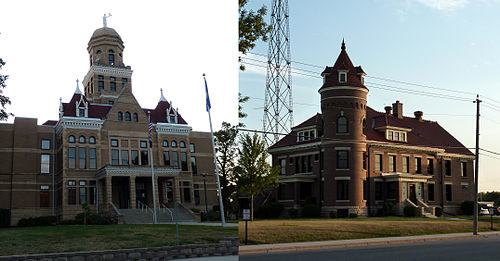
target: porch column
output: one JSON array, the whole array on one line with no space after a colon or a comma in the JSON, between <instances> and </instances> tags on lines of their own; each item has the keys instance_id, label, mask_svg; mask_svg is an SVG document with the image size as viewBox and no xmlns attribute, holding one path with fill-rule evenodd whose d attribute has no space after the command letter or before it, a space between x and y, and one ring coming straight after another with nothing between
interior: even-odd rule
<instances>
[{"instance_id":1,"label":"porch column","mask_svg":"<svg viewBox=\"0 0 500 261\"><path fill-rule=\"evenodd\" d=\"M135 176L129 176L129 186L130 194L129 192L130 198L130 207L131 209L135 209L136 207L136 186L135 182L136 178Z\"/></svg>"},{"instance_id":2,"label":"porch column","mask_svg":"<svg viewBox=\"0 0 500 261\"><path fill-rule=\"evenodd\" d=\"M181 202L180 190L179 183L178 185L179 180L175 178L173 180L173 184L172 188L173 190L173 194L174 202Z\"/></svg>"},{"instance_id":3,"label":"porch column","mask_svg":"<svg viewBox=\"0 0 500 261\"><path fill-rule=\"evenodd\" d=\"M112 176L107 175L105 179L106 193L104 201L105 204L107 209L111 209L110 208L109 202L110 204L112 201Z\"/></svg>"}]
</instances>

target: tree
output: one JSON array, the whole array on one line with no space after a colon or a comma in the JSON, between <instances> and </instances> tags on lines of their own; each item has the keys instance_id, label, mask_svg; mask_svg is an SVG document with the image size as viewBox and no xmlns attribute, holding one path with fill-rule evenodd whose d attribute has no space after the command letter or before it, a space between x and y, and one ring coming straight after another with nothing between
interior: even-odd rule
<instances>
[{"instance_id":1,"label":"tree","mask_svg":"<svg viewBox=\"0 0 500 261\"><path fill-rule=\"evenodd\" d=\"M272 168L270 164L266 161L267 155L267 149L264 141L256 134L251 137L249 133L242 136L241 146L239 149L239 158L238 163L234 170L235 176L238 186L238 191L241 193L245 193L250 196L251 210L251 219L253 222L254 204L254 198L265 191L276 187L280 170L278 166Z\"/></svg>"},{"instance_id":2,"label":"tree","mask_svg":"<svg viewBox=\"0 0 500 261\"><path fill-rule=\"evenodd\" d=\"M0 113L0 120L6 120L10 116L15 116L11 113L7 113L5 109L6 104L11 104L10 98L6 96L3 95L3 91L2 89L6 87L6 83L4 82L8 79L8 75L1 75L0 73L0 106L1 104ZM1 57L0 60L0 70L5 64L5 63Z\"/></svg>"},{"instance_id":3,"label":"tree","mask_svg":"<svg viewBox=\"0 0 500 261\"><path fill-rule=\"evenodd\" d=\"M256 12L252 10L247 10L243 7L247 4L248 0L239 0L239 51L244 54L255 47L255 43L259 38L263 41L267 41L267 34L271 31L271 27L265 23L264 18L267 12L267 8L263 6L258 10ZM240 64L240 69L244 71L244 66Z\"/></svg>"}]
</instances>

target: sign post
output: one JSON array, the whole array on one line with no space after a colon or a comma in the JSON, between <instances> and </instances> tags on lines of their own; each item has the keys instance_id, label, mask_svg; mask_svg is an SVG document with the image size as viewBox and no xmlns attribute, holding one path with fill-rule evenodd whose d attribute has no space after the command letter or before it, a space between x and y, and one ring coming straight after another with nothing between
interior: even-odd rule
<instances>
[{"instance_id":1,"label":"sign post","mask_svg":"<svg viewBox=\"0 0 500 261\"><path fill-rule=\"evenodd\" d=\"M249 221L251 216L250 213L250 209L243 209L243 220L245 220L245 245L247 245L248 241L248 219Z\"/></svg>"}]
</instances>

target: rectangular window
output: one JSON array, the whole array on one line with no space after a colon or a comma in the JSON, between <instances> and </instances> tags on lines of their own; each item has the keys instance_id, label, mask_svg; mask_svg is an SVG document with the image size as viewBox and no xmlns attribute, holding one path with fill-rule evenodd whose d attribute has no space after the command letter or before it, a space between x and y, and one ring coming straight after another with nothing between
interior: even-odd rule
<instances>
[{"instance_id":1,"label":"rectangular window","mask_svg":"<svg viewBox=\"0 0 500 261\"><path fill-rule=\"evenodd\" d=\"M363 200L367 200L367 189L368 183L367 185L367 180L363 180Z\"/></svg>"},{"instance_id":2,"label":"rectangular window","mask_svg":"<svg viewBox=\"0 0 500 261\"><path fill-rule=\"evenodd\" d=\"M174 168L179 168L178 156L178 152L174 152L176 151L172 152L172 165L170 165Z\"/></svg>"},{"instance_id":3,"label":"rectangular window","mask_svg":"<svg viewBox=\"0 0 500 261\"><path fill-rule=\"evenodd\" d=\"M42 139L41 142L41 149L44 150L49 150L50 148L50 140L44 139Z\"/></svg>"},{"instance_id":4,"label":"rectangular window","mask_svg":"<svg viewBox=\"0 0 500 261\"><path fill-rule=\"evenodd\" d=\"M281 175L285 175L286 173L286 159L280 159Z\"/></svg>"},{"instance_id":5,"label":"rectangular window","mask_svg":"<svg viewBox=\"0 0 500 261\"><path fill-rule=\"evenodd\" d=\"M388 139L390 140L394 140L394 138L393 131L388 131Z\"/></svg>"},{"instance_id":6,"label":"rectangular window","mask_svg":"<svg viewBox=\"0 0 500 261\"><path fill-rule=\"evenodd\" d=\"M194 194L195 201L195 205L200 205L200 195L199 186L198 184L194 184L193 186Z\"/></svg>"},{"instance_id":7,"label":"rectangular window","mask_svg":"<svg viewBox=\"0 0 500 261\"><path fill-rule=\"evenodd\" d=\"M111 164L114 165L119 165L119 150L115 149L114 149L112 150L111 151Z\"/></svg>"},{"instance_id":8,"label":"rectangular window","mask_svg":"<svg viewBox=\"0 0 500 261\"><path fill-rule=\"evenodd\" d=\"M71 205L75 205L76 203L76 181L68 181L68 204Z\"/></svg>"},{"instance_id":9,"label":"rectangular window","mask_svg":"<svg viewBox=\"0 0 500 261\"><path fill-rule=\"evenodd\" d=\"M448 201L452 201L452 186L451 184L447 184L445 185L446 199Z\"/></svg>"},{"instance_id":10,"label":"rectangular window","mask_svg":"<svg viewBox=\"0 0 500 261\"><path fill-rule=\"evenodd\" d=\"M307 158L307 172L312 172L312 155L308 155Z\"/></svg>"},{"instance_id":11,"label":"rectangular window","mask_svg":"<svg viewBox=\"0 0 500 261\"><path fill-rule=\"evenodd\" d=\"M190 151L191 153L195 153L195 145L191 143L190 146Z\"/></svg>"},{"instance_id":12,"label":"rectangular window","mask_svg":"<svg viewBox=\"0 0 500 261\"><path fill-rule=\"evenodd\" d=\"M307 167L306 164L306 158L305 156L301 156L300 159L301 163L300 167L301 165L301 173L305 173L307 171L306 168Z\"/></svg>"},{"instance_id":13,"label":"rectangular window","mask_svg":"<svg viewBox=\"0 0 500 261\"><path fill-rule=\"evenodd\" d=\"M190 189L190 183L188 182L183 182L183 194L184 198L183 196L184 201L182 202L191 202Z\"/></svg>"},{"instance_id":14,"label":"rectangular window","mask_svg":"<svg viewBox=\"0 0 500 261\"><path fill-rule=\"evenodd\" d=\"M365 153L363 153L363 164L362 162L363 166L363 169L366 170L367 164L367 154Z\"/></svg>"},{"instance_id":15,"label":"rectangular window","mask_svg":"<svg viewBox=\"0 0 500 261\"><path fill-rule=\"evenodd\" d=\"M127 150L122 150L121 153L121 157L122 165L129 165L129 155L128 157L129 151Z\"/></svg>"},{"instance_id":16,"label":"rectangular window","mask_svg":"<svg viewBox=\"0 0 500 261\"><path fill-rule=\"evenodd\" d=\"M131 159L132 165L139 165L139 158L138 151L136 150L132 150L131 153Z\"/></svg>"},{"instance_id":17,"label":"rectangular window","mask_svg":"<svg viewBox=\"0 0 500 261\"><path fill-rule=\"evenodd\" d=\"M348 169L349 167L348 155L349 151L345 150L337 150L337 169Z\"/></svg>"},{"instance_id":18,"label":"rectangular window","mask_svg":"<svg viewBox=\"0 0 500 261\"><path fill-rule=\"evenodd\" d=\"M396 172L396 156L394 155L389 155L389 172Z\"/></svg>"},{"instance_id":19,"label":"rectangular window","mask_svg":"<svg viewBox=\"0 0 500 261\"><path fill-rule=\"evenodd\" d=\"M195 157L191 157L191 165L192 173L193 175L197 175L197 170L196 159Z\"/></svg>"},{"instance_id":20,"label":"rectangular window","mask_svg":"<svg viewBox=\"0 0 500 261\"><path fill-rule=\"evenodd\" d=\"M428 201L435 201L434 194L434 184L428 184Z\"/></svg>"},{"instance_id":21,"label":"rectangular window","mask_svg":"<svg viewBox=\"0 0 500 261\"><path fill-rule=\"evenodd\" d=\"M182 171L186 171L188 170L187 159L187 153L185 152L181 152L181 167Z\"/></svg>"},{"instance_id":22,"label":"rectangular window","mask_svg":"<svg viewBox=\"0 0 500 261\"><path fill-rule=\"evenodd\" d=\"M349 200L349 181L347 180L336 180L337 186L337 200Z\"/></svg>"},{"instance_id":23,"label":"rectangular window","mask_svg":"<svg viewBox=\"0 0 500 261\"><path fill-rule=\"evenodd\" d=\"M170 155L168 151L165 151L163 152L164 166L170 166Z\"/></svg>"},{"instance_id":24,"label":"rectangular window","mask_svg":"<svg viewBox=\"0 0 500 261\"><path fill-rule=\"evenodd\" d=\"M461 176L463 177L467 177L467 163L465 162L461 162Z\"/></svg>"},{"instance_id":25,"label":"rectangular window","mask_svg":"<svg viewBox=\"0 0 500 261\"><path fill-rule=\"evenodd\" d=\"M75 168L76 166L76 148L74 147L69 147L68 150L69 167L70 168Z\"/></svg>"},{"instance_id":26,"label":"rectangular window","mask_svg":"<svg viewBox=\"0 0 500 261\"><path fill-rule=\"evenodd\" d=\"M451 176L451 160L445 160L445 175L447 176Z\"/></svg>"},{"instance_id":27,"label":"rectangular window","mask_svg":"<svg viewBox=\"0 0 500 261\"><path fill-rule=\"evenodd\" d=\"M51 173L50 172L50 155L48 154L41 154L41 168L40 172L43 174Z\"/></svg>"},{"instance_id":28,"label":"rectangular window","mask_svg":"<svg viewBox=\"0 0 500 261\"><path fill-rule=\"evenodd\" d=\"M398 182L388 182L387 185L387 198L390 199L397 199L398 197Z\"/></svg>"},{"instance_id":29,"label":"rectangular window","mask_svg":"<svg viewBox=\"0 0 500 261\"><path fill-rule=\"evenodd\" d=\"M384 199L382 197L382 188L383 182L375 182L375 200L380 200Z\"/></svg>"},{"instance_id":30,"label":"rectangular window","mask_svg":"<svg viewBox=\"0 0 500 261\"><path fill-rule=\"evenodd\" d=\"M78 148L79 167L81 169L85 169L86 167L86 148Z\"/></svg>"},{"instance_id":31,"label":"rectangular window","mask_svg":"<svg viewBox=\"0 0 500 261\"><path fill-rule=\"evenodd\" d=\"M394 139L395 141L399 141L399 132L394 132Z\"/></svg>"},{"instance_id":32,"label":"rectangular window","mask_svg":"<svg viewBox=\"0 0 500 261\"><path fill-rule=\"evenodd\" d=\"M295 173L300 173L299 158L300 157L294 157L295 161Z\"/></svg>"},{"instance_id":33,"label":"rectangular window","mask_svg":"<svg viewBox=\"0 0 500 261\"><path fill-rule=\"evenodd\" d=\"M48 207L50 206L49 201L49 186L47 185L41 185L40 188L40 207Z\"/></svg>"},{"instance_id":34,"label":"rectangular window","mask_svg":"<svg viewBox=\"0 0 500 261\"><path fill-rule=\"evenodd\" d=\"M143 150L144 151L139 152L141 153L141 165L148 165L148 152Z\"/></svg>"},{"instance_id":35,"label":"rectangular window","mask_svg":"<svg viewBox=\"0 0 500 261\"><path fill-rule=\"evenodd\" d=\"M97 192L96 187L96 182L95 180L88 182L90 183L89 194L89 204L95 205L96 203Z\"/></svg>"},{"instance_id":36,"label":"rectangular window","mask_svg":"<svg viewBox=\"0 0 500 261\"><path fill-rule=\"evenodd\" d=\"M111 146L114 147L118 147L118 140L116 139L112 139L111 142Z\"/></svg>"},{"instance_id":37,"label":"rectangular window","mask_svg":"<svg viewBox=\"0 0 500 261\"><path fill-rule=\"evenodd\" d=\"M96 169L96 148L89 148L89 168L92 169Z\"/></svg>"},{"instance_id":38,"label":"rectangular window","mask_svg":"<svg viewBox=\"0 0 500 261\"><path fill-rule=\"evenodd\" d=\"M403 172L405 173L409 173L409 156L404 156L403 159Z\"/></svg>"},{"instance_id":39,"label":"rectangular window","mask_svg":"<svg viewBox=\"0 0 500 261\"><path fill-rule=\"evenodd\" d=\"M420 174L422 173L421 164L421 158L416 157L415 160L415 173Z\"/></svg>"},{"instance_id":40,"label":"rectangular window","mask_svg":"<svg viewBox=\"0 0 500 261\"><path fill-rule=\"evenodd\" d=\"M104 80L104 76L102 75L98 75L98 80Z\"/></svg>"},{"instance_id":41,"label":"rectangular window","mask_svg":"<svg viewBox=\"0 0 500 261\"><path fill-rule=\"evenodd\" d=\"M110 81L110 90L112 91L116 91L116 82L112 81L111 83Z\"/></svg>"},{"instance_id":42,"label":"rectangular window","mask_svg":"<svg viewBox=\"0 0 500 261\"><path fill-rule=\"evenodd\" d=\"M100 91L104 89L104 81L98 81L98 90Z\"/></svg>"},{"instance_id":43,"label":"rectangular window","mask_svg":"<svg viewBox=\"0 0 500 261\"><path fill-rule=\"evenodd\" d=\"M375 170L378 171L382 171L383 167L382 162L382 154L376 154L375 157Z\"/></svg>"},{"instance_id":44,"label":"rectangular window","mask_svg":"<svg viewBox=\"0 0 500 261\"><path fill-rule=\"evenodd\" d=\"M433 163L433 159L428 158L427 161L427 174L433 174L434 165Z\"/></svg>"},{"instance_id":45,"label":"rectangular window","mask_svg":"<svg viewBox=\"0 0 500 261\"><path fill-rule=\"evenodd\" d=\"M140 148L147 148L147 141L140 141Z\"/></svg>"},{"instance_id":46,"label":"rectangular window","mask_svg":"<svg viewBox=\"0 0 500 261\"><path fill-rule=\"evenodd\" d=\"M87 200L87 188L85 187L80 187L79 190L79 204L82 204L86 202Z\"/></svg>"}]
</instances>

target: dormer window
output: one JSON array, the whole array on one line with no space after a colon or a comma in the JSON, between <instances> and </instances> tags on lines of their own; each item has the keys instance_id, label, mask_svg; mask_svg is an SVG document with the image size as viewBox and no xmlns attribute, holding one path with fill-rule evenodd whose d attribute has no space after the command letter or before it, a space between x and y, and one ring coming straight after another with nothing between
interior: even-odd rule
<instances>
[{"instance_id":1,"label":"dormer window","mask_svg":"<svg viewBox=\"0 0 500 261\"><path fill-rule=\"evenodd\" d=\"M389 140L394 141L407 142L407 136L405 131L387 130L386 131L386 139Z\"/></svg>"},{"instance_id":2,"label":"dormer window","mask_svg":"<svg viewBox=\"0 0 500 261\"><path fill-rule=\"evenodd\" d=\"M314 128L313 130L309 130L301 131L297 132L297 141L300 142L305 141L312 140L316 138L316 131Z\"/></svg>"},{"instance_id":3,"label":"dormer window","mask_svg":"<svg viewBox=\"0 0 500 261\"><path fill-rule=\"evenodd\" d=\"M84 108L80 108L79 111L79 115L77 116L81 117L85 117L85 109Z\"/></svg>"},{"instance_id":4,"label":"dormer window","mask_svg":"<svg viewBox=\"0 0 500 261\"><path fill-rule=\"evenodd\" d=\"M80 100L76 102L75 107L76 105L76 116L79 117L88 117L88 103L84 100L83 95L81 95Z\"/></svg>"},{"instance_id":5,"label":"dormer window","mask_svg":"<svg viewBox=\"0 0 500 261\"><path fill-rule=\"evenodd\" d=\"M345 71L340 71L339 74L339 83L346 83L347 81L347 72Z\"/></svg>"}]
</instances>

